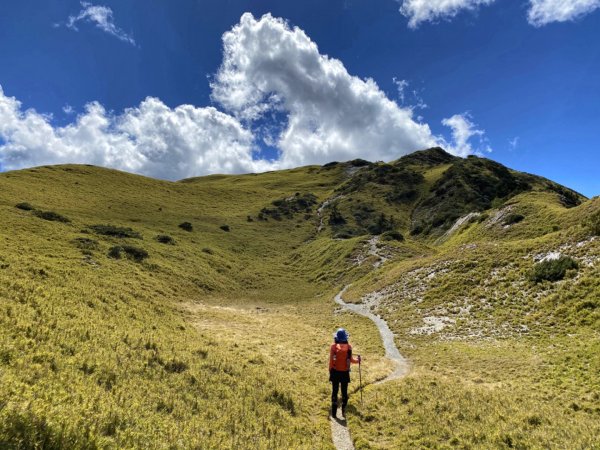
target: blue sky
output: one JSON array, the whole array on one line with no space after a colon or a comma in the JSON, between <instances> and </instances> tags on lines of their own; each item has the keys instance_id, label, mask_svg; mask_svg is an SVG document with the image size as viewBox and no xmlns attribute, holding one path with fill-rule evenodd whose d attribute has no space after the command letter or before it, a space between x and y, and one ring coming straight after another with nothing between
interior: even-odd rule
<instances>
[{"instance_id":1,"label":"blue sky","mask_svg":"<svg viewBox=\"0 0 600 450\"><path fill-rule=\"evenodd\" d=\"M443 144L456 154L480 153L513 168L545 176L591 196L600 194L600 155L597 144L600 131L600 3L593 0L574 0L574 13L553 10L557 0L464 0L464 9L416 11L409 0L402 3L395 0L261 1L97 1L24 1L5 4L0 19L0 84L3 90L0 106L0 167L10 169L49 163L88 162L170 179L207 173L256 171L355 157L386 161L434 142ZM221 38L234 26L227 58ZM240 21L245 12L252 13L252 20ZM238 66L246 57L251 60L243 69ZM537 18L531 12L537 2Z\"/></svg>"}]
</instances>

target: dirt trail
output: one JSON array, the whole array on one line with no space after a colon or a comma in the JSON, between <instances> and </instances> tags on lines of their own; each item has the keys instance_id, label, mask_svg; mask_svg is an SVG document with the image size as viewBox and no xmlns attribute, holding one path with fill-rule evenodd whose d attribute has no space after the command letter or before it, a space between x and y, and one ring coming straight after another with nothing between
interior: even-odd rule
<instances>
[{"instance_id":1,"label":"dirt trail","mask_svg":"<svg viewBox=\"0 0 600 450\"><path fill-rule=\"evenodd\" d=\"M335 302L344 308L370 319L375 323L380 333L383 343L386 357L395 363L395 370L385 378L374 384L379 384L401 378L407 375L409 368L408 362L400 353L394 342L394 336L385 320L374 314L366 307L360 304L351 304L344 302L342 296L348 287L346 285L335 297ZM333 443L337 450L355 450L346 421L339 419L330 419Z\"/></svg>"}]
</instances>

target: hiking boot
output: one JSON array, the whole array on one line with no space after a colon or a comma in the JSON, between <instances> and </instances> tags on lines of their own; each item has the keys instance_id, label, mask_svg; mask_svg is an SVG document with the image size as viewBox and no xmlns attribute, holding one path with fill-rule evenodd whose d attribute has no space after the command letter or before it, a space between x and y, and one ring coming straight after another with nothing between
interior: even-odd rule
<instances>
[{"instance_id":1,"label":"hiking boot","mask_svg":"<svg viewBox=\"0 0 600 450\"><path fill-rule=\"evenodd\" d=\"M337 405L336 403L332 403L331 410L331 416L332 418L336 418L337 412Z\"/></svg>"},{"instance_id":2,"label":"hiking boot","mask_svg":"<svg viewBox=\"0 0 600 450\"><path fill-rule=\"evenodd\" d=\"M346 405L342 405L342 418L344 418L345 420L346 416Z\"/></svg>"}]
</instances>

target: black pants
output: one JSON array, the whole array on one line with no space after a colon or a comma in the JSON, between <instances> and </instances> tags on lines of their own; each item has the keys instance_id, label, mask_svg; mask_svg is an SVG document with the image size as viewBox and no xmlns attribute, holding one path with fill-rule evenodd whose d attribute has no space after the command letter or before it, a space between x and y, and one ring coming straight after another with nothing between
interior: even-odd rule
<instances>
[{"instance_id":1,"label":"black pants","mask_svg":"<svg viewBox=\"0 0 600 450\"><path fill-rule=\"evenodd\" d=\"M332 403L337 405L337 401L339 388L341 384L342 402L342 406L345 407L348 402L348 382L333 380L332 383Z\"/></svg>"}]
</instances>

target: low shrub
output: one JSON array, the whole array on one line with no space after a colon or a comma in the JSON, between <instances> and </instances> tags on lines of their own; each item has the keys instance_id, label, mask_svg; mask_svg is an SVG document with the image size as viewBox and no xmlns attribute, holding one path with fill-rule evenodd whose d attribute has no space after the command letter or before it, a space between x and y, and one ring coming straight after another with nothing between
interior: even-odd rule
<instances>
[{"instance_id":1,"label":"low shrub","mask_svg":"<svg viewBox=\"0 0 600 450\"><path fill-rule=\"evenodd\" d=\"M311 213L313 206L317 204L317 197L311 193L303 193L297 192L292 196L276 200L272 202L273 207L268 207L262 208L257 217L260 220L266 221L270 217L276 220L281 220L285 217L291 220L298 213Z\"/></svg>"},{"instance_id":2,"label":"low shrub","mask_svg":"<svg viewBox=\"0 0 600 450\"><path fill-rule=\"evenodd\" d=\"M230 230L230 229L229 225L224 225L220 226L220 229L226 232L229 232Z\"/></svg>"},{"instance_id":3,"label":"low shrub","mask_svg":"<svg viewBox=\"0 0 600 450\"><path fill-rule=\"evenodd\" d=\"M121 257L122 247L118 246L114 246L110 248L107 255L108 255L108 257L115 259L120 259Z\"/></svg>"},{"instance_id":4,"label":"low shrub","mask_svg":"<svg viewBox=\"0 0 600 450\"><path fill-rule=\"evenodd\" d=\"M416 223L414 224L413 224L410 230L410 234L411 236L415 236L420 234L423 232L424 228L422 224L420 223Z\"/></svg>"},{"instance_id":5,"label":"low shrub","mask_svg":"<svg viewBox=\"0 0 600 450\"><path fill-rule=\"evenodd\" d=\"M120 238L131 238L142 239L141 234L128 227L121 227L110 225L93 225L88 228L97 234L102 235Z\"/></svg>"},{"instance_id":6,"label":"low shrub","mask_svg":"<svg viewBox=\"0 0 600 450\"><path fill-rule=\"evenodd\" d=\"M184 222L178 225L179 227L180 228L186 231L191 232L193 231L193 225L189 222Z\"/></svg>"},{"instance_id":7,"label":"low shrub","mask_svg":"<svg viewBox=\"0 0 600 450\"><path fill-rule=\"evenodd\" d=\"M32 205L26 202L18 203L18 204L14 206L19 209L27 211L31 211L35 209Z\"/></svg>"},{"instance_id":8,"label":"low shrub","mask_svg":"<svg viewBox=\"0 0 600 450\"><path fill-rule=\"evenodd\" d=\"M148 258L149 255L147 251L143 249L134 246L124 245L126 246L122 246L123 251L127 254L127 256L136 261L139 262L147 258Z\"/></svg>"},{"instance_id":9,"label":"low shrub","mask_svg":"<svg viewBox=\"0 0 600 450\"><path fill-rule=\"evenodd\" d=\"M372 163L366 160L362 159L358 158L360 159L355 159L348 162L348 164L354 167L359 167L368 166L372 164Z\"/></svg>"},{"instance_id":10,"label":"low shrub","mask_svg":"<svg viewBox=\"0 0 600 450\"><path fill-rule=\"evenodd\" d=\"M149 257L149 253L145 250L134 246L127 245L122 246L114 246L109 249L108 256L115 259L119 259L122 257L122 253L125 253L127 257L137 262L140 262Z\"/></svg>"},{"instance_id":11,"label":"low shrub","mask_svg":"<svg viewBox=\"0 0 600 450\"><path fill-rule=\"evenodd\" d=\"M559 200L563 206L567 208L571 208L580 205L582 201L580 195L576 192L563 186L550 182L547 186L548 188L558 194Z\"/></svg>"},{"instance_id":12,"label":"low shrub","mask_svg":"<svg viewBox=\"0 0 600 450\"><path fill-rule=\"evenodd\" d=\"M51 211L50 211L33 210L33 214L38 217L45 220L51 221L55 221L65 223L69 223L70 219L55 212Z\"/></svg>"},{"instance_id":13,"label":"low shrub","mask_svg":"<svg viewBox=\"0 0 600 450\"><path fill-rule=\"evenodd\" d=\"M328 224L332 226L336 226L345 224L346 222L345 218L342 215L338 209L336 204L334 204L331 209L328 221Z\"/></svg>"},{"instance_id":14,"label":"low shrub","mask_svg":"<svg viewBox=\"0 0 600 450\"><path fill-rule=\"evenodd\" d=\"M394 217L392 216L388 218L383 212L377 218L375 222L370 224L366 227L369 232L374 235L379 235L387 231L393 231L396 225Z\"/></svg>"},{"instance_id":15,"label":"low shrub","mask_svg":"<svg viewBox=\"0 0 600 450\"><path fill-rule=\"evenodd\" d=\"M174 238L168 235L158 235L157 234L156 239L159 243L171 245L175 245L175 241Z\"/></svg>"},{"instance_id":16,"label":"low shrub","mask_svg":"<svg viewBox=\"0 0 600 450\"><path fill-rule=\"evenodd\" d=\"M558 281L563 279L569 270L577 270L579 267L577 262L573 258L563 255L555 259L548 259L540 262L535 265L532 271L531 276L532 281L538 283L545 280L550 281Z\"/></svg>"},{"instance_id":17,"label":"low shrub","mask_svg":"<svg viewBox=\"0 0 600 450\"><path fill-rule=\"evenodd\" d=\"M400 232L393 230L389 231L387 231L383 233L382 232L381 238L382 240L387 241L393 241L391 240L400 241L404 241L404 237Z\"/></svg>"},{"instance_id":18,"label":"low shrub","mask_svg":"<svg viewBox=\"0 0 600 450\"><path fill-rule=\"evenodd\" d=\"M415 188L400 187L396 187L390 192L385 195L386 200L391 203L406 203L414 201L418 197L418 192Z\"/></svg>"},{"instance_id":19,"label":"low shrub","mask_svg":"<svg viewBox=\"0 0 600 450\"><path fill-rule=\"evenodd\" d=\"M504 225L506 226L515 224L520 222L524 219L524 215L514 213L509 215L504 219L503 224Z\"/></svg>"}]
</instances>

